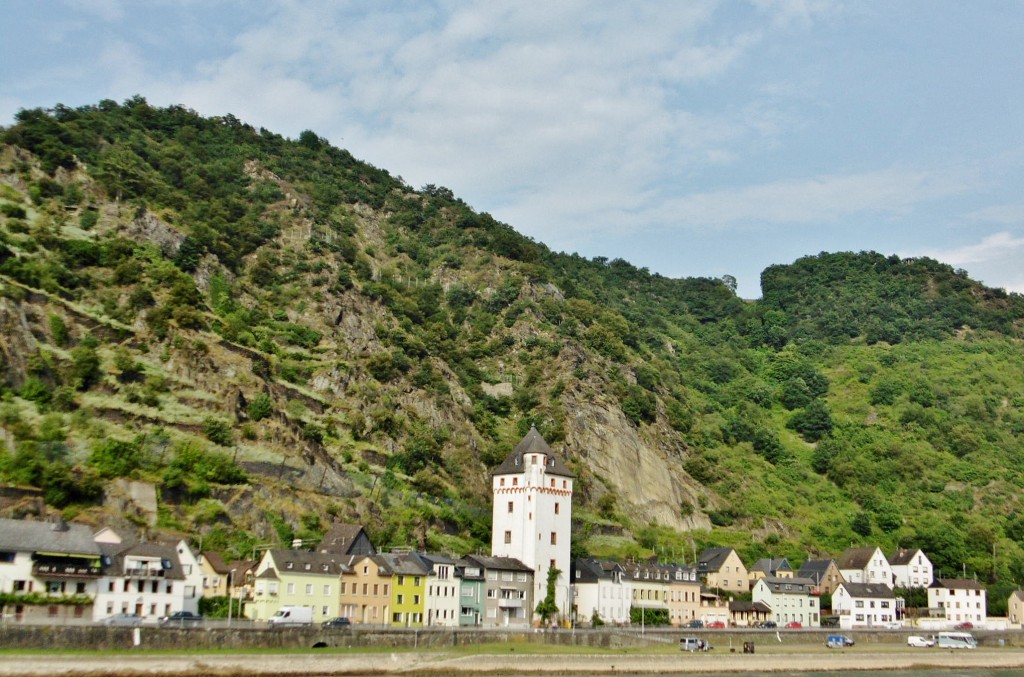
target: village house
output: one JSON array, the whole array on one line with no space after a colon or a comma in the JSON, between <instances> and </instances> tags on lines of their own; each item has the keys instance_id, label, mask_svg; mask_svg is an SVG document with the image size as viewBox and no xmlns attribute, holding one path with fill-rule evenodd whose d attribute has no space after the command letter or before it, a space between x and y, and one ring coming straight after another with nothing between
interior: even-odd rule
<instances>
[{"instance_id":1,"label":"village house","mask_svg":"<svg viewBox=\"0 0 1024 677\"><path fill-rule=\"evenodd\" d=\"M427 553L417 553L418 557L426 564L429 570L426 583L427 587L425 602L426 626L443 626L454 627L459 625L460 596L459 598L460 584L456 577L456 564L453 558L443 555Z\"/></svg>"},{"instance_id":2,"label":"village house","mask_svg":"<svg viewBox=\"0 0 1024 677\"><path fill-rule=\"evenodd\" d=\"M94 609L94 621L119 613L135 613L144 621L156 622L160 618L181 611L197 613L202 591L202 572L199 559L184 540L174 543L148 542L126 545L108 531L111 538L100 544L108 563L98 584Z\"/></svg>"},{"instance_id":3,"label":"village house","mask_svg":"<svg viewBox=\"0 0 1024 677\"><path fill-rule=\"evenodd\" d=\"M809 579L765 577L757 581L752 592L752 601L763 603L772 610L772 620L781 625L792 622L797 622L806 627L817 627L820 622L820 612L817 596L812 594L814 584Z\"/></svg>"},{"instance_id":4,"label":"village house","mask_svg":"<svg viewBox=\"0 0 1024 677\"><path fill-rule=\"evenodd\" d=\"M987 621L987 594L985 588L976 581L968 579L936 579L928 589L928 604L931 609L951 625L967 622L983 627Z\"/></svg>"},{"instance_id":5,"label":"village house","mask_svg":"<svg viewBox=\"0 0 1024 677\"><path fill-rule=\"evenodd\" d=\"M312 609L313 622L318 623L339 615L339 593L341 578L348 568L339 559L339 555L301 550L266 550L256 571L254 600L244 608L249 618L259 621L266 621L284 606L308 607Z\"/></svg>"},{"instance_id":6,"label":"village house","mask_svg":"<svg viewBox=\"0 0 1024 677\"><path fill-rule=\"evenodd\" d=\"M848 548L837 560L837 565L844 581L854 583L870 583L891 585L893 580L892 570L888 560L879 548L875 547Z\"/></svg>"},{"instance_id":7,"label":"village house","mask_svg":"<svg viewBox=\"0 0 1024 677\"><path fill-rule=\"evenodd\" d=\"M701 583L695 566L688 566L676 564L667 564L662 566L668 576L667 589L667 604L669 611L669 621L673 626L678 627L699 617L700 611L700 599Z\"/></svg>"},{"instance_id":8,"label":"village house","mask_svg":"<svg viewBox=\"0 0 1024 677\"><path fill-rule=\"evenodd\" d=\"M638 619L632 622L645 623L647 612L664 611L666 616L668 611L666 573L656 564L632 562L624 563L625 577L630 583L630 591L631 609L637 609Z\"/></svg>"},{"instance_id":9,"label":"village house","mask_svg":"<svg viewBox=\"0 0 1024 677\"><path fill-rule=\"evenodd\" d=\"M804 562L797 572L796 577L814 581L813 593L818 595L834 593L840 583L844 580L834 559L815 559Z\"/></svg>"},{"instance_id":10,"label":"village house","mask_svg":"<svg viewBox=\"0 0 1024 677\"><path fill-rule=\"evenodd\" d=\"M697 570L707 588L736 593L745 593L749 591L749 581L748 572L741 559L733 548L723 547L706 548L700 555L697 564Z\"/></svg>"},{"instance_id":11,"label":"village house","mask_svg":"<svg viewBox=\"0 0 1024 677\"><path fill-rule=\"evenodd\" d=\"M318 548L319 552L355 556L373 555L377 553L376 549L362 526L358 525L342 523L333 523L322 539Z\"/></svg>"},{"instance_id":12,"label":"village house","mask_svg":"<svg viewBox=\"0 0 1024 677\"><path fill-rule=\"evenodd\" d=\"M919 549L910 549L898 548L888 559L892 572L892 586L900 588L926 588L930 586L933 580L933 568L932 564L925 554Z\"/></svg>"},{"instance_id":13,"label":"village house","mask_svg":"<svg viewBox=\"0 0 1024 677\"><path fill-rule=\"evenodd\" d=\"M338 615L347 618L353 623L367 625L388 625L391 621L391 606L392 594L391 590L393 573L384 557L376 555L363 555L349 558L340 582L339 607Z\"/></svg>"},{"instance_id":14,"label":"village house","mask_svg":"<svg viewBox=\"0 0 1024 677\"><path fill-rule=\"evenodd\" d=\"M533 597L535 586L532 570L524 563L514 558L477 555L468 555L463 559L481 569L484 577L483 592L484 603L482 625L489 627L514 627L527 628L532 625L533 610L540 601ZM568 615L570 610L566 609L562 612Z\"/></svg>"},{"instance_id":15,"label":"village house","mask_svg":"<svg viewBox=\"0 0 1024 677\"><path fill-rule=\"evenodd\" d=\"M580 558L573 563L573 584L579 624L591 624L596 618L605 624L624 625L629 623L629 611L631 603L631 587L622 565L615 562Z\"/></svg>"},{"instance_id":16,"label":"village house","mask_svg":"<svg viewBox=\"0 0 1024 677\"><path fill-rule=\"evenodd\" d=\"M832 596L832 613L838 616L841 629L866 628L890 628L898 626L898 602L891 587L883 584L842 582Z\"/></svg>"},{"instance_id":17,"label":"village house","mask_svg":"<svg viewBox=\"0 0 1024 677\"><path fill-rule=\"evenodd\" d=\"M1019 628L1024 624L1024 591L1019 589L1012 592L1008 599L1008 608L1007 612L1008 622L1012 625Z\"/></svg>"},{"instance_id":18,"label":"village house","mask_svg":"<svg viewBox=\"0 0 1024 677\"><path fill-rule=\"evenodd\" d=\"M231 569L218 552L204 551L199 555L199 565L202 572L202 597L219 597L228 595L229 580L231 576Z\"/></svg>"},{"instance_id":19,"label":"village house","mask_svg":"<svg viewBox=\"0 0 1024 677\"><path fill-rule=\"evenodd\" d=\"M484 571L482 565L466 558L462 558L456 562L457 574L460 585L460 605L459 626L481 626L485 615L484 597L485 593L484 580Z\"/></svg>"},{"instance_id":20,"label":"village house","mask_svg":"<svg viewBox=\"0 0 1024 677\"><path fill-rule=\"evenodd\" d=\"M765 603L739 600L733 600L728 603L728 607L730 618L730 625L737 627L753 627L772 618L772 610Z\"/></svg>"},{"instance_id":21,"label":"village house","mask_svg":"<svg viewBox=\"0 0 1024 677\"><path fill-rule=\"evenodd\" d=\"M392 574L391 625L397 627L423 627L426 609L427 580L432 568L412 552L393 552L379 554Z\"/></svg>"},{"instance_id":22,"label":"village house","mask_svg":"<svg viewBox=\"0 0 1024 677\"><path fill-rule=\"evenodd\" d=\"M756 581L765 577L786 578L790 578L794 577L794 571L786 558L764 558L757 561L753 566L748 569L748 575L749 587L752 588Z\"/></svg>"},{"instance_id":23,"label":"village house","mask_svg":"<svg viewBox=\"0 0 1024 677\"><path fill-rule=\"evenodd\" d=\"M83 525L71 524L61 520L52 523L23 520L0 519L0 593L5 596L2 612L18 622L37 619L58 620L95 617L93 603L103 571L102 553L91 530ZM44 603L39 603L38 595L44 596Z\"/></svg>"}]
</instances>

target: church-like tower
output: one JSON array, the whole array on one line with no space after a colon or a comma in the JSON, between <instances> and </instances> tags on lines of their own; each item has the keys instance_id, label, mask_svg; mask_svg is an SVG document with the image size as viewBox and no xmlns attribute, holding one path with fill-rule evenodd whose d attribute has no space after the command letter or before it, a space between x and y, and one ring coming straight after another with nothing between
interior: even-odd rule
<instances>
[{"instance_id":1,"label":"church-like tower","mask_svg":"<svg viewBox=\"0 0 1024 677\"><path fill-rule=\"evenodd\" d=\"M571 615L570 586L570 549L573 476L563 461L556 456L534 427L492 474L493 508L492 533L492 556L510 557L518 559L534 570L534 606L545 598L548 570L553 566L561 571L556 584L555 601L564 619Z\"/></svg>"}]
</instances>

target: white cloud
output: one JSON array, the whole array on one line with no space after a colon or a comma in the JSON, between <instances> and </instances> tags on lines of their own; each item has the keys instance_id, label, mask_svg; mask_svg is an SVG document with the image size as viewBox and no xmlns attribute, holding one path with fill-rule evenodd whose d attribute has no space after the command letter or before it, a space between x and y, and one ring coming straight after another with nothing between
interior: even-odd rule
<instances>
[{"instance_id":1,"label":"white cloud","mask_svg":"<svg viewBox=\"0 0 1024 677\"><path fill-rule=\"evenodd\" d=\"M927 250L919 253L949 264L955 267L968 270L972 278L977 279L991 286L1002 287L1010 291L1024 293L1024 271L1020 264L1024 257L1024 237L1008 231L1002 231L985 236L979 241L955 247Z\"/></svg>"}]
</instances>

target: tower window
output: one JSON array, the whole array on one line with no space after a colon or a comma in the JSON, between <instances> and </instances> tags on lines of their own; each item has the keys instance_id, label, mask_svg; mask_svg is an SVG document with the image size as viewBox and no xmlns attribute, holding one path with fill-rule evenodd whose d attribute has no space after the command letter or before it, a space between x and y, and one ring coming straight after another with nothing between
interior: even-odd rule
<instances>
[{"instance_id":1,"label":"tower window","mask_svg":"<svg viewBox=\"0 0 1024 677\"><path fill-rule=\"evenodd\" d=\"M557 532L551 532L550 537L550 542L553 546L557 544Z\"/></svg>"},{"instance_id":2,"label":"tower window","mask_svg":"<svg viewBox=\"0 0 1024 677\"><path fill-rule=\"evenodd\" d=\"M513 479L512 477L512 485L514 486L518 486L518 478L514 477Z\"/></svg>"},{"instance_id":3,"label":"tower window","mask_svg":"<svg viewBox=\"0 0 1024 677\"><path fill-rule=\"evenodd\" d=\"M512 534L511 530L506 530L504 533L504 543L507 544L511 544L512 540Z\"/></svg>"},{"instance_id":4,"label":"tower window","mask_svg":"<svg viewBox=\"0 0 1024 677\"><path fill-rule=\"evenodd\" d=\"M512 512L513 514L514 505L512 501L507 502L507 512L511 514Z\"/></svg>"},{"instance_id":5,"label":"tower window","mask_svg":"<svg viewBox=\"0 0 1024 677\"><path fill-rule=\"evenodd\" d=\"M558 502L555 502L554 507L554 514L558 515L559 513L559 507L560 507Z\"/></svg>"}]
</instances>

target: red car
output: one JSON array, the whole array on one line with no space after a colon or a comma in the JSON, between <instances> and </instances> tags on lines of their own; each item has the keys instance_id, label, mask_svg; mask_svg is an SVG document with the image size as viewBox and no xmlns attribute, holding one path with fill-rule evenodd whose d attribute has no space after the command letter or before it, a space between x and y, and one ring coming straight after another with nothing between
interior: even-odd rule
<instances>
[{"instance_id":1,"label":"red car","mask_svg":"<svg viewBox=\"0 0 1024 677\"><path fill-rule=\"evenodd\" d=\"M802 624L797 621L792 621L783 626L787 629L798 629L802 628Z\"/></svg>"},{"instance_id":2,"label":"red car","mask_svg":"<svg viewBox=\"0 0 1024 677\"><path fill-rule=\"evenodd\" d=\"M966 621L956 625L954 629L959 630L970 630L974 628L973 623Z\"/></svg>"},{"instance_id":3,"label":"red car","mask_svg":"<svg viewBox=\"0 0 1024 677\"><path fill-rule=\"evenodd\" d=\"M727 627L724 621L714 621L707 623L705 627L709 629L723 629Z\"/></svg>"}]
</instances>

